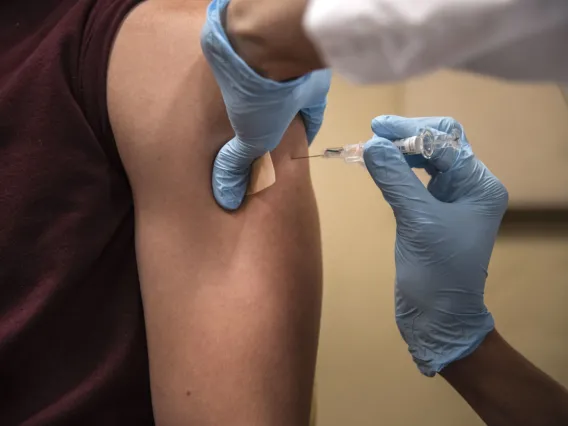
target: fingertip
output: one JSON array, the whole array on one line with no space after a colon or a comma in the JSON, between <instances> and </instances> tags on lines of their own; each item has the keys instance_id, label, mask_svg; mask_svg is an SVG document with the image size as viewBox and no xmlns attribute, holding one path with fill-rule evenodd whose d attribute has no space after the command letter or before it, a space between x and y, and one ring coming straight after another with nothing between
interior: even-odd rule
<instances>
[{"instance_id":1,"label":"fingertip","mask_svg":"<svg viewBox=\"0 0 568 426\"><path fill-rule=\"evenodd\" d=\"M321 128L323 122L323 118L327 104L325 100L324 102L320 104L315 106L302 109L300 112L301 117L304 123L308 145L310 146Z\"/></svg>"},{"instance_id":2,"label":"fingertip","mask_svg":"<svg viewBox=\"0 0 568 426\"><path fill-rule=\"evenodd\" d=\"M241 205L245 197L248 184L248 173L244 174L221 169L214 164L212 179L212 188L214 197L217 203L224 209L230 211L237 210Z\"/></svg>"},{"instance_id":3,"label":"fingertip","mask_svg":"<svg viewBox=\"0 0 568 426\"><path fill-rule=\"evenodd\" d=\"M452 147L443 147L434 151L434 152L431 158L429 158L428 163L432 165L436 170L437 172L444 173L448 172L452 167L455 163L459 155L459 149Z\"/></svg>"},{"instance_id":4,"label":"fingertip","mask_svg":"<svg viewBox=\"0 0 568 426\"><path fill-rule=\"evenodd\" d=\"M404 157L406 161L411 168L416 168L423 169L427 167L427 160L423 155L419 154L412 154L410 155L404 155Z\"/></svg>"},{"instance_id":5,"label":"fingertip","mask_svg":"<svg viewBox=\"0 0 568 426\"><path fill-rule=\"evenodd\" d=\"M383 138L375 137L365 144L363 157L368 171L377 186L381 191L385 199L391 206L395 210L395 214L401 215L413 203L423 203L428 197L426 190L422 184L410 168L403 156L398 149L392 142Z\"/></svg>"},{"instance_id":6,"label":"fingertip","mask_svg":"<svg viewBox=\"0 0 568 426\"><path fill-rule=\"evenodd\" d=\"M399 116L390 114L383 114L372 119L372 126L374 125L378 126L387 124L393 121L394 120L395 121L401 118L403 118Z\"/></svg>"},{"instance_id":7,"label":"fingertip","mask_svg":"<svg viewBox=\"0 0 568 426\"><path fill-rule=\"evenodd\" d=\"M437 125L429 127L434 128L439 131L449 134L455 129L458 129L460 132L460 134L463 133L463 129L461 125L457 120L452 117L439 117Z\"/></svg>"},{"instance_id":8,"label":"fingertip","mask_svg":"<svg viewBox=\"0 0 568 426\"><path fill-rule=\"evenodd\" d=\"M213 191L214 197L217 203L224 209L229 211L233 211L238 209L241 205L243 201L244 197L244 191L241 196L237 193L225 190L220 188L214 184L213 187Z\"/></svg>"},{"instance_id":9,"label":"fingertip","mask_svg":"<svg viewBox=\"0 0 568 426\"><path fill-rule=\"evenodd\" d=\"M385 138L377 136L373 136L369 141L364 144L364 158L368 157L370 159L378 154L381 154L385 152L390 155L402 159L403 157L398 148L389 140Z\"/></svg>"},{"instance_id":10,"label":"fingertip","mask_svg":"<svg viewBox=\"0 0 568 426\"><path fill-rule=\"evenodd\" d=\"M416 135L418 133L419 129L416 124L414 119L393 115L382 115L372 120L371 127L374 134L392 141Z\"/></svg>"},{"instance_id":11,"label":"fingertip","mask_svg":"<svg viewBox=\"0 0 568 426\"><path fill-rule=\"evenodd\" d=\"M228 211L234 211L238 209L241 205L244 198L237 197L232 194L227 194L226 192L218 190L214 185L213 190L214 198L219 206Z\"/></svg>"},{"instance_id":12,"label":"fingertip","mask_svg":"<svg viewBox=\"0 0 568 426\"><path fill-rule=\"evenodd\" d=\"M319 79L323 85L328 87L328 89L331 83L332 73L332 72L330 68L323 68L325 69L316 70L311 73L312 76Z\"/></svg>"},{"instance_id":13,"label":"fingertip","mask_svg":"<svg viewBox=\"0 0 568 426\"><path fill-rule=\"evenodd\" d=\"M367 168L375 180L384 178L383 174L387 173L390 169L398 169L401 165L408 168L407 164L399 150L394 145L392 142L386 139L375 136L364 145L363 157Z\"/></svg>"},{"instance_id":14,"label":"fingertip","mask_svg":"<svg viewBox=\"0 0 568 426\"><path fill-rule=\"evenodd\" d=\"M390 121L397 116L387 115L381 115L372 119L371 123L371 127L372 131L380 137L386 137L381 134L387 131L388 133L390 126Z\"/></svg>"},{"instance_id":15,"label":"fingertip","mask_svg":"<svg viewBox=\"0 0 568 426\"><path fill-rule=\"evenodd\" d=\"M389 150L395 146L388 140L381 137L374 136L374 137L364 144L363 157L366 163L373 163L378 161L384 158L384 150Z\"/></svg>"}]
</instances>

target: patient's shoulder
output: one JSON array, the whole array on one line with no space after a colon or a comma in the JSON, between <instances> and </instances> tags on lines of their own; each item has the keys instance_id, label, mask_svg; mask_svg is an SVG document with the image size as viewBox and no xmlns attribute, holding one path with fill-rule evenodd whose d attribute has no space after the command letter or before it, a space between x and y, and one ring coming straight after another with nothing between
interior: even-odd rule
<instances>
[{"instance_id":1,"label":"patient's shoulder","mask_svg":"<svg viewBox=\"0 0 568 426\"><path fill-rule=\"evenodd\" d=\"M188 2L192 7L180 8L166 7L170 2L147 1L141 4L126 19L119 32L112 51L109 65L107 86L109 115L122 160L133 185L135 193L138 186L145 185L149 174L154 177L167 176L177 172L177 165L183 163L185 168L212 161L214 154L231 135L231 129L217 85L200 50L199 37L205 9L205 2Z\"/></svg>"},{"instance_id":2,"label":"patient's shoulder","mask_svg":"<svg viewBox=\"0 0 568 426\"><path fill-rule=\"evenodd\" d=\"M186 197L189 191L200 191L194 197L202 199L210 197L211 166L218 150L233 134L217 84L201 51L199 38L208 1L149 0L135 8L122 25L112 50L108 73L108 107L111 122L121 157L133 187L135 200L139 203L149 198L161 198L165 189L173 194L181 191ZM276 169L294 154L299 155L307 150L304 129L300 122L296 122L289 131L285 142L273 155Z\"/></svg>"}]
</instances>

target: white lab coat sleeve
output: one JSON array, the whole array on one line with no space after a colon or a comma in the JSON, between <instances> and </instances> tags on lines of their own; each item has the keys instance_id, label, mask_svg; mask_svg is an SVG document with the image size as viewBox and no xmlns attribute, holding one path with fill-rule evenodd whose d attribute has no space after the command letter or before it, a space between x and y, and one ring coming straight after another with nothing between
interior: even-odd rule
<instances>
[{"instance_id":1,"label":"white lab coat sleeve","mask_svg":"<svg viewBox=\"0 0 568 426\"><path fill-rule=\"evenodd\" d=\"M533 48L535 57L548 63L535 64L525 60L521 61L531 79L543 80L550 79L548 75L561 75L565 68L551 72L556 65L557 57L543 57L547 51L559 53L562 49L568 52L568 40L553 38L557 36L565 37L568 24L568 0L308 0L304 21L304 29L329 66L352 81L362 83L374 83L396 81L444 67L471 69L484 73L484 65L491 65L491 57L497 59L511 47L516 54L509 55L511 59L523 55L523 46ZM515 75L520 70L511 68L516 64L507 65L506 61L500 60L500 65L487 72L507 78L510 71ZM558 68L567 63L564 59ZM533 39L538 41L525 44ZM531 70L536 65L538 69Z\"/></svg>"},{"instance_id":2,"label":"white lab coat sleeve","mask_svg":"<svg viewBox=\"0 0 568 426\"><path fill-rule=\"evenodd\" d=\"M471 58L455 67L466 71L489 75L510 80L529 81L544 81L568 84L568 25L561 25L532 36L517 40L509 44L476 57Z\"/></svg>"}]
</instances>

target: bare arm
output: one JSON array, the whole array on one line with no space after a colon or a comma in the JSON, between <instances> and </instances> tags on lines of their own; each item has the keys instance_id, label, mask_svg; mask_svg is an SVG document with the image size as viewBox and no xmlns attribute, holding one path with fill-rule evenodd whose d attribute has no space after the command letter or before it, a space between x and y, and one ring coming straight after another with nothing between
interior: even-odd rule
<instances>
[{"instance_id":1,"label":"bare arm","mask_svg":"<svg viewBox=\"0 0 568 426\"><path fill-rule=\"evenodd\" d=\"M503 426L523 425L528 426L558 426L568 424L568 391L532 364L508 344L497 332L493 331L486 338L479 348L470 356L451 364L440 373L462 396L488 425Z\"/></svg>"},{"instance_id":2,"label":"bare arm","mask_svg":"<svg viewBox=\"0 0 568 426\"><path fill-rule=\"evenodd\" d=\"M149 1L139 6L124 23L112 53L108 82L109 110L120 153L132 185L135 201L137 250L148 339L154 412L158 425L247 425L308 425L319 325L321 294L321 255L318 217L307 162L292 162L289 158L307 153L304 127L299 119L293 123L273 157L277 179L275 186L249 198L243 208L234 214L218 208L211 194L211 167L217 151L231 134L221 97L199 48L199 36L207 1Z\"/></svg>"}]
</instances>

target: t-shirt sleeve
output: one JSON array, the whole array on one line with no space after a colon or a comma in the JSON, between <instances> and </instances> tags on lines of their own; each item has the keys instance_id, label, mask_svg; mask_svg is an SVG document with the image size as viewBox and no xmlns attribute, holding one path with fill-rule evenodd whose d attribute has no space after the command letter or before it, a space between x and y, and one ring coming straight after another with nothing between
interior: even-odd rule
<instances>
[{"instance_id":1,"label":"t-shirt sleeve","mask_svg":"<svg viewBox=\"0 0 568 426\"><path fill-rule=\"evenodd\" d=\"M103 147L112 158L120 163L119 157L109 119L107 104L107 74L110 55L116 36L124 20L130 11L144 0L94 0L93 5L87 17L83 32L78 64L82 104L86 117L97 137L104 146Z\"/></svg>"}]
</instances>

